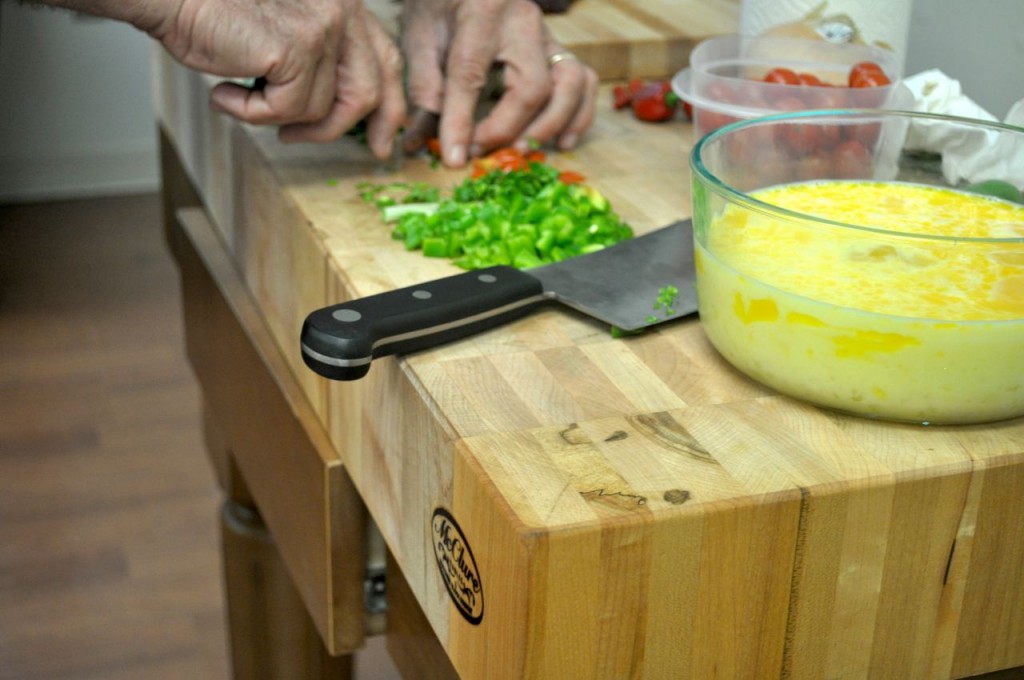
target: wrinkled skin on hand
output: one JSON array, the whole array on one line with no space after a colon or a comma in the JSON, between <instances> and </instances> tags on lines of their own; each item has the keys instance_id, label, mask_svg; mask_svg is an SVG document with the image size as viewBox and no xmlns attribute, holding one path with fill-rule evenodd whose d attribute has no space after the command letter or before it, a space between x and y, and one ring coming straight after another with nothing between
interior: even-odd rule
<instances>
[{"instance_id":1,"label":"wrinkled skin on hand","mask_svg":"<svg viewBox=\"0 0 1024 680\"><path fill-rule=\"evenodd\" d=\"M572 149L592 123L595 115L598 79L593 70L573 58L549 65L549 58L565 49L547 31L540 8L531 0L405 0L401 21L401 47L408 66L408 96L415 113L409 122L405 143L407 150L416 146L426 135L416 126L437 123L444 163L455 168L464 165L470 157L481 155L500 146L513 145L523 148L532 143L554 143L559 149ZM476 107L493 63L502 68L504 91L495 105L482 120L474 122ZM421 115L423 111L440 116Z\"/></svg>"},{"instance_id":2,"label":"wrinkled skin on hand","mask_svg":"<svg viewBox=\"0 0 1024 680\"><path fill-rule=\"evenodd\" d=\"M366 117L368 144L378 157L387 158L406 114L401 80L402 64L398 48L360 0L181 0L176 12L168 16L141 15L132 22L163 44L171 55L186 66L215 75L234 78L265 78L266 86L256 91L231 83L220 83L211 92L211 107L249 123L280 125L279 137L286 142L316 142L336 139Z\"/></svg>"}]
</instances>

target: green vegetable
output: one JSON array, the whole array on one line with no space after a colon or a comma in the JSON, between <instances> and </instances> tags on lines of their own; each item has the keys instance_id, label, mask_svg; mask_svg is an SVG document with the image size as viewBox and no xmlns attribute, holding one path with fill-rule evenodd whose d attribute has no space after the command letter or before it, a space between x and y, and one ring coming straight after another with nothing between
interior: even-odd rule
<instances>
[{"instance_id":1,"label":"green vegetable","mask_svg":"<svg viewBox=\"0 0 1024 680\"><path fill-rule=\"evenodd\" d=\"M679 292L678 288L672 285L668 285L659 289L659 293L654 306L655 311L661 309L666 317L675 315L675 311L674 306L678 300Z\"/></svg>"},{"instance_id":2,"label":"green vegetable","mask_svg":"<svg viewBox=\"0 0 1024 680\"><path fill-rule=\"evenodd\" d=\"M674 307L678 298L679 292L675 286L670 285L659 288L658 295L653 306L654 312L661 311L665 319L676 314ZM659 320L656 315L650 315L646 318L649 323L653 323Z\"/></svg>"},{"instance_id":3,"label":"green vegetable","mask_svg":"<svg viewBox=\"0 0 1024 680\"><path fill-rule=\"evenodd\" d=\"M381 211L383 219L386 223L398 221L403 215L414 213L428 215L437 211L439 204L435 202L425 202L423 203L399 203L383 206Z\"/></svg>"},{"instance_id":4,"label":"green vegetable","mask_svg":"<svg viewBox=\"0 0 1024 680\"><path fill-rule=\"evenodd\" d=\"M425 182L408 183L398 182L379 184L368 182L362 182L356 187L361 199L373 203L379 208L403 204L436 203L440 198L440 190Z\"/></svg>"},{"instance_id":5,"label":"green vegetable","mask_svg":"<svg viewBox=\"0 0 1024 680\"><path fill-rule=\"evenodd\" d=\"M656 299L653 305L653 311L661 311L666 319L676 314L675 306L679 293L678 287L669 285L660 288ZM617 326L611 326L611 336L616 339L638 334L643 332L643 328L631 331L627 331ZM659 321L659 317L653 314L647 316L645 320L649 325Z\"/></svg>"},{"instance_id":6,"label":"green vegetable","mask_svg":"<svg viewBox=\"0 0 1024 680\"><path fill-rule=\"evenodd\" d=\"M613 339L620 339L622 338L641 334L646 329L642 328L628 331L613 325L611 328L611 335Z\"/></svg>"},{"instance_id":7,"label":"green vegetable","mask_svg":"<svg viewBox=\"0 0 1024 680\"><path fill-rule=\"evenodd\" d=\"M425 256L450 258L457 266L467 270L502 264L524 269L595 251L633 236L632 228L613 212L607 198L594 188L578 184L568 185L559 180L560 171L549 165L533 161L528 169L504 171L497 169L476 178L468 178L454 187L447 198L441 198L439 190L424 183L361 184L358 189L362 198L380 208L385 222L394 224L392 236L411 250L421 249Z\"/></svg>"},{"instance_id":8,"label":"green vegetable","mask_svg":"<svg viewBox=\"0 0 1024 680\"><path fill-rule=\"evenodd\" d=\"M974 193L986 195L1001 199L1019 203L1024 203L1024 198L1021 191L1017 187L1010 183L1002 180L989 180L972 184L965 187L967 191Z\"/></svg>"}]
</instances>

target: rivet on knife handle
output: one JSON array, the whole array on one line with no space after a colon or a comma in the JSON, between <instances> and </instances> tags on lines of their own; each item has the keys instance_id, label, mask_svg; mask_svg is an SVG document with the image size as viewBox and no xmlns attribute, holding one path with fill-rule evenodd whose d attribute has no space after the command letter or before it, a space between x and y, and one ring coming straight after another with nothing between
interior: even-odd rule
<instances>
[{"instance_id":1,"label":"rivet on knife handle","mask_svg":"<svg viewBox=\"0 0 1024 680\"><path fill-rule=\"evenodd\" d=\"M527 273L505 265L468 272L319 309L308 315L301 330L301 352L306 365L322 376L337 380L353 380L366 376L373 358L431 347L499 325L524 314L533 306L547 299L541 282Z\"/></svg>"}]
</instances>

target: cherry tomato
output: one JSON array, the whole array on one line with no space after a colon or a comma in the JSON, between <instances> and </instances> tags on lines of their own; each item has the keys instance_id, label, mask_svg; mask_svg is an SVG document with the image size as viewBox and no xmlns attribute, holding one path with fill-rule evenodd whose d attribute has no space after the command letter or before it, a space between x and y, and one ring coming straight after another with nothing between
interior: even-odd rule
<instances>
[{"instance_id":1,"label":"cherry tomato","mask_svg":"<svg viewBox=\"0 0 1024 680\"><path fill-rule=\"evenodd\" d=\"M821 126L803 122L786 123L781 128L783 139L791 151L798 157L815 153L822 146L821 133Z\"/></svg>"},{"instance_id":2,"label":"cherry tomato","mask_svg":"<svg viewBox=\"0 0 1024 680\"><path fill-rule=\"evenodd\" d=\"M833 160L830 153L821 151L799 158L793 161L791 168L794 180L799 181L807 181L818 180L831 177L834 170Z\"/></svg>"},{"instance_id":3,"label":"cherry tomato","mask_svg":"<svg viewBox=\"0 0 1024 680\"><path fill-rule=\"evenodd\" d=\"M703 136L720 128L731 123L736 122L736 118L717 111L703 110L699 109L695 111L695 122L696 132L698 136Z\"/></svg>"},{"instance_id":4,"label":"cherry tomato","mask_svg":"<svg viewBox=\"0 0 1024 680\"><path fill-rule=\"evenodd\" d=\"M791 69L779 67L771 70L764 76L763 81L768 83L792 85L800 85L800 80L799 75Z\"/></svg>"},{"instance_id":5,"label":"cherry tomato","mask_svg":"<svg viewBox=\"0 0 1024 680\"><path fill-rule=\"evenodd\" d=\"M679 100L673 91L670 81L647 81L642 87L633 94L632 107L634 115L640 120L650 122L659 122L669 120L675 116Z\"/></svg>"},{"instance_id":6,"label":"cherry tomato","mask_svg":"<svg viewBox=\"0 0 1024 680\"><path fill-rule=\"evenodd\" d=\"M694 110L694 119L698 136L702 136L730 123L735 122L735 118L719 111L700 108ZM727 104L735 103L737 98L736 94L728 84L720 81L716 81L709 84L705 92L705 97L711 101Z\"/></svg>"},{"instance_id":7,"label":"cherry tomato","mask_svg":"<svg viewBox=\"0 0 1024 680\"><path fill-rule=\"evenodd\" d=\"M818 128L818 146L820 150L825 151L829 150L837 146L842 140L842 130L839 125L821 124L817 124L814 126Z\"/></svg>"},{"instance_id":8,"label":"cherry tomato","mask_svg":"<svg viewBox=\"0 0 1024 680\"><path fill-rule=\"evenodd\" d=\"M850 123L843 126L842 133L844 140L855 141L861 144L866 149L873 148L879 137L881 132L881 123Z\"/></svg>"},{"instance_id":9,"label":"cherry tomato","mask_svg":"<svg viewBox=\"0 0 1024 680\"><path fill-rule=\"evenodd\" d=\"M808 108L831 110L844 108L848 106L845 94L842 90L830 87L818 87L803 93L803 99L807 102ZM843 126L834 124L816 123L819 130L819 145L824 151L833 148L842 140L842 134Z\"/></svg>"},{"instance_id":10,"label":"cherry tomato","mask_svg":"<svg viewBox=\"0 0 1024 680\"><path fill-rule=\"evenodd\" d=\"M708 85L705 91L705 98L709 100L727 104L736 103L736 94L732 88L724 82L720 81L714 81Z\"/></svg>"},{"instance_id":11,"label":"cherry tomato","mask_svg":"<svg viewBox=\"0 0 1024 680\"><path fill-rule=\"evenodd\" d=\"M883 74L862 74L850 80L850 86L856 88L867 88L887 86L891 83L888 77Z\"/></svg>"},{"instance_id":12,"label":"cherry tomato","mask_svg":"<svg viewBox=\"0 0 1024 680\"><path fill-rule=\"evenodd\" d=\"M864 145L855 140L846 140L836 148L834 158L834 167L835 175L840 178L850 179L865 178L871 176L872 164L872 158L870 153Z\"/></svg>"},{"instance_id":13,"label":"cherry tomato","mask_svg":"<svg viewBox=\"0 0 1024 680\"><path fill-rule=\"evenodd\" d=\"M640 120L648 122L657 122L666 121L670 119L675 115L676 109L674 105L666 101L666 97L660 93L653 96L638 97L633 100L632 107L634 115Z\"/></svg>"},{"instance_id":14,"label":"cherry tomato","mask_svg":"<svg viewBox=\"0 0 1024 680\"><path fill-rule=\"evenodd\" d=\"M750 167L752 177L759 177L766 173L773 177L778 176L778 170L769 164L780 155L775 148L776 142L774 129L766 124L738 129L732 134L723 139L725 150L735 168Z\"/></svg>"},{"instance_id":15,"label":"cherry tomato","mask_svg":"<svg viewBox=\"0 0 1024 680\"><path fill-rule=\"evenodd\" d=\"M791 151L793 155L797 157L807 155L815 151L820 144L821 126L799 121L779 123L774 129L776 141ZM781 111L796 111L805 110L807 107L803 100L795 96L777 100L776 107Z\"/></svg>"},{"instance_id":16,"label":"cherry tomato","mask_svg":"<svg viewBox=\"0 0 1024 680\"><path fill-rule=\"evenodd\" d=\"M848 78L848 85L853 88L874 87L889 85L891 81L878 64L874 62L860 62L851 67Z\"/></svg>"},{"instance_id":17,"label":"cherry tomato","mask_svg":"<svg viewBox=\"0 0 1024 680\"><path fill-rule=\"evenodd\" d=\"M674 117L679 107L679 99L673 90L671 80L649 80L634 78L625 85L614 86L612 91L614 108L619 109L630 107L637 119L650 122L658 122L668 120Z\"/></svg>"},{"instance_id":18,"label":"cherry tomato","mask_svg":"<svg viewBox=\"0 0 1024 680\"><path fill-rule=\"evenodd\" d=\"M822 80L815 75L810 73L798 73L798 84L805 86L823 87L825 84Z\"/></svg>"},{"instance_id":19,"label":"cherry tomato","mask_svg":"<svg viewBox=\"0 0 1024 680\"><path fill-rule=\"evenodd\" d=\"M433 156L440 159L441 153L441 147L439 138L434 137L427 140L426 145L427 151Z\"/></svg>"},{"instance_id":20,"label":"cherry tomato","mask_svg":"<svg viewBox=\"0 0 1024 680\"><path fill-rule=\"evenodd\" d=\"M647 81L639 78L635 78L630 80L627 86L627 91L632 95L634 95L641 90L647 85Z\"/></svg>"},{"instance_id":21,"label":"cherry tomato","mask_svg":"<svg viewBox=\"0 0 1024 680\"><path fill-rule=\"evenodd\" d=\"M815 90L808 95L813 108L826 109L842 109L850 105L843 89L831 87L822 87Z\"/></svg>"},{"instance_id":22,"label":"cherry tomato","mask_svg":"<svg viewBox=\"0 0 1024 680\"><path fill-rule=\"evenodd\" d=\"M632 94L626 85L615 85L612 90L613 104L613 108L617 110L623 109L629 106L632 99Z\"/></svg>"}]
</instances>

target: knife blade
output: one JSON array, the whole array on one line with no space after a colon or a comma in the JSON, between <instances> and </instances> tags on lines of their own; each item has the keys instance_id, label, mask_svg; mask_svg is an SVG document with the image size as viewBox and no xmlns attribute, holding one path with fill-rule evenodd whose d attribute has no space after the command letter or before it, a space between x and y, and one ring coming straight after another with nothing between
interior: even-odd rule
<instances>
[{"instance_id":1,"label":"knife blade","mask_svg":"<svg viewBox=\"0 0 1024 680\"><path fill-rule=\"evenodd\" d=\"M302 325L300 345L305 365L326 378L351 381L367 374L373 358L431 347L489 329L527 314L543 303L560 303L628 332L686 316L697 311L692 223L684 220L592 253L526 270L497 266L470 271L326 307L310 313ZM670 318L652 313L661 291L671 285L678 291Z\"/></svg>"}]
</instances>

